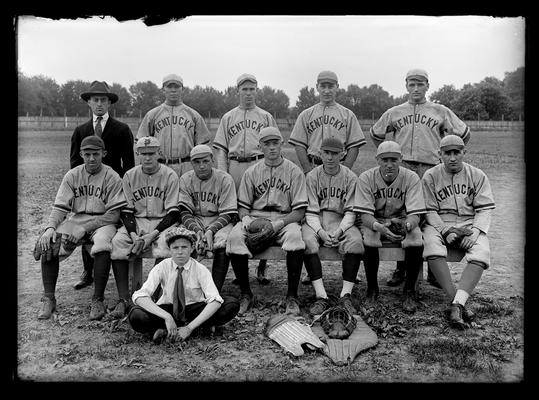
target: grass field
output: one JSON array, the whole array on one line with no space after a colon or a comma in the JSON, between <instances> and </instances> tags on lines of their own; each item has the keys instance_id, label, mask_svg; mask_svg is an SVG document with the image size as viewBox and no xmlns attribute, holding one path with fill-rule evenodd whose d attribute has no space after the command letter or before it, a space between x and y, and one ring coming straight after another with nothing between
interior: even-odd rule
<instances>
[{"instance_id":1,"label":"grass field","mask_svg":"<svg viewBox=\"0 0 539 400\"><path fill-rule=\"evenodd\" d=\"M378 335L379 342L377 346L359 355L351 365L336 368L322 353L310 353L298 358L291 357L263 334L264 325L269 316L278 311L286 286L286 271L283 263L270 264L268 272L271 285L259 286L252 273L252 288L260 303L248 317L231 321L221 335L211 338L195 337L184 344L156 346L131 330L126 320L87 321L92 288L76 291L72 289L82 270L79 249L61 264L57 289L58 311L53 319L41 322L36 319L42 288L40 266L30 255L39 230L46 221L60 181L69 167L69 131L20 131L18 137L18 295L17 364L15 374L19 379L37 381L180 381L363 382L517 382L524 378L523 302L524 296L525 192L524 134L520 132L479 132L472 135L466 160L486 171L490 179L496 203L489 235L492 267L486 271L468 305L478 316L473 328L461 333L447 328L443 315L446 303L442 291L422 283L422 307L414 316L407 316L400 311L400 289L384 285L395 263L381 263L379 278L382 293L380 307L369 309L360 307L361 315ZM340 264L328 262L323 265L328 292L340 291ZM362 149L353 170L357 173L374 166L374 146L369 142ZM354 303L359 307L365 291L365 277L353 290ZM300 298L305 308L314 295L312 288L301 285ZM223 293L238 295L238 288L230 283L234 275L229 271ZM112 273L106 292L106 300L112 301L117 297ZM463 268L462 262L451 265L453 277L457 280ZM292 148L285 147L285 156L297 162ZM153 263L145 259L144 272L146 276Z\"/></svg>"}]
</instances>

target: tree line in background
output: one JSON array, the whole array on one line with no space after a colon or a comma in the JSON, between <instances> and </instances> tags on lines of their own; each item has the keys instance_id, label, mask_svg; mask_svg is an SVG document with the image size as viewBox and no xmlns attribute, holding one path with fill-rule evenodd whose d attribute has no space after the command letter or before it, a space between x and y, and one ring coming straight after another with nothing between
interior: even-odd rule
<instances>
[{"instance_id":1,"label":"tree line in background","mask_svg":"<svg viewBox=\"0 0 539 400\"><path fill-rule=\"evenodd\" d=\"M449 84L436 91L427 94L428 99L449 106L463 120L524 120L524 66L512 72L506 72L503 81L490 76L477 83L464 85L460 90ZM91 82L72 80L58 86L55 80L41 75L28 77L19 71L18 76L18 116L80 116L89 115L89 109L86 103L80 98L80 94L88 90ZM395 98L377 84L361 87L351 83L346 89L338 88L337 102L352 110L359 119L377 119L389 108L407 101L407 93ZM111 90L119 96L119 100L110 109L111 114L120 117L143 117L146 112L165 101L161 88L151 81L133 83L128 89L117 83L112 83ZM193 88L185 87L183 94L183 101L196 110L204 117L217 118L238 105L239 100L236 87L229 87L223 92L211 87L202 87L198 85ZM295 106L290 107L290 99L283 91L269 86L260 87L257 97L258 106L272 113L275 118L296 118L301 111L319 102L318 94L315 88L304 87L300 90Z\"/></svg>"}]
</instances>

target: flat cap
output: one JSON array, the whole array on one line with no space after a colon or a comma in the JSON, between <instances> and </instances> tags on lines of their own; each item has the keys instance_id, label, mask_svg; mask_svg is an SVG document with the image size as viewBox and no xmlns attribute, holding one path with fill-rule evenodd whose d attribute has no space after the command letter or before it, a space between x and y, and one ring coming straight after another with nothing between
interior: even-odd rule
<instances>
[{"instance_id":1,"label":"flat cap","mask_svg":"<svg viewBox=\"0 0 539 400\"><path fill-rule=\"evenodd\" d=\"M401 146L396 142L392 141L384 141L379 145L377 149L376 158L383 158L392 157L399 158L402 154L401 150Z\"/></svg>"},{"instance_id":2,"label":"flat cap","mask_svg":"<svg viewBox=\"0 0 539 400\"><path fill-rule=\"evenodd\" d=\"M446 150L456 149L460 150L464 148L465 146L464 142L461 137L458 136L453 134L449 134L451 135L444 136L440 142L440 150Z\"/></svg>"},{"instance_id":3,"label":"flat cap","mask_svg":"<svg viewBox=\"0 0 539 400\"><path fill-rule=\"evenodd\" d=\"M90 149L105 149L105 145L103 140L100 137L93 135L85 137L82 141L80 148L81 150Z\"/></svg>"},{"instance_id":4,"label":"flat cap","mask_svg":"<svg viewBox=\"0 0 539 400\"><path fill-rule=\"evenodd\" d=\"M171 242L179 238L183 238L189 240L193 246L195 245L197 238L195 232L189 230L182 226L176 226L169 230L165 235L165 240L168 247Z\"/></svg>"}]
</instances>

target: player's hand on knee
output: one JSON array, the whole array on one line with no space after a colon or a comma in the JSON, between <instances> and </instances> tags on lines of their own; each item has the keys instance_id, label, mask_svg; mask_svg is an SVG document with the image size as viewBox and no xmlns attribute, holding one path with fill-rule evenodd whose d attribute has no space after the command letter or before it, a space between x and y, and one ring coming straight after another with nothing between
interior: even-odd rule
<instances>
[{"instance_id":1,"label":"player's hand on knee","mask_svg":"<svg viewBox=\"0 0 539 400\"><path fill-rule=\"evenodd\" d=\"M392 232L389 228L390 222L381 223L376 221L373 225L373 229L383 235L391 241L395 242L399 242L403 240L404 238L403 236L397 235Z\"/></svg>"},{"instance_id":2,"label":"player's hand on knee","mask_svg":"<svg viewBox=\"0 0 539 400\"><path fill-rule=\"evenodd\" d=\"M462 238L461 244L461 248L466 249L464 250L469 250L476 242L481 231L477 228L472 228L473 233L469 236L466 236Z\"/></svg>"},{"instance_id":3,"label":"player's hand on knee","mask_svg":"<svg viewBox=\"0 0 539 400\"><path fill-rule=\"evenodd\" d=\"M43 252L48 250L51 245L51 239L53 241L52 242L56 242L57 237L56 236L56 230L52 228L48 228L48 229L44 231L39 240L39 245L42 251Z\"/></svg>"},{"instance_id":4,"label":"player's hand on knee","mask_svg":"<svg viewBox=\"0 0 539 400\"><path fill-rule=\"evenodd\" d=\"M77 243L83 238L86 233L85 229L81 226L76 224L73 228L72 232L67 239L73 243Z\"/></svg>"},{"instance_id":5,"label":"player's hand on knee","mask_svg":"<svg viewBox=\"0 0 539 400\"><path fill-rule=\"evenodd\" d=\"M329 234L324 229L320 229L318 232L318 235L322 241L324 246L327 247L333 247L333 243L331 238Z\"/></svg>"},{"instance_id":6,"label":"player's hand on knee","mask_svg":"<svg viewBox=\"0 0 539 400\"><path fill-rule=\"evenodd\" d=\"M208 251L213 251L213 246L214 242L213 233L212 231L208 229L205 233L204 235L205 237L205 245L206 243L205 250Z\"/></svg>"}]
</instances>

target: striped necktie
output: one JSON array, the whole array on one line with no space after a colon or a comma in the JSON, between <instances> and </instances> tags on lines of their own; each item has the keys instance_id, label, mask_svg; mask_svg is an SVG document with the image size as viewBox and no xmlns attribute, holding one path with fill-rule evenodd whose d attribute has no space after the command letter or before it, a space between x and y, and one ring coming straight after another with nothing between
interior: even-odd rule
<instances>
[{"instance_id":1,"label":"striped necktie","mask_svg":"<svg viewBox=\"0 0 539 400\"><path fill-rule=\"evenodd\" d=\"M177 277L175 283L173 297L173 316L175 320L181 323L185 323L185 295L182 275L183 267L179 267Z\"/></svg>"},{"instance_id":2,"label":"striped necktie","mask_svg":"<svg viewBox=\"0 0 539 400\"><path fill-rule=\"evenodd\" d=\"M96 121L95 132L96 136L101 137L102 137L103 127L102 129L101 120L104 119L100 116L98 116Z\"/></svg>"}]
</instances>

